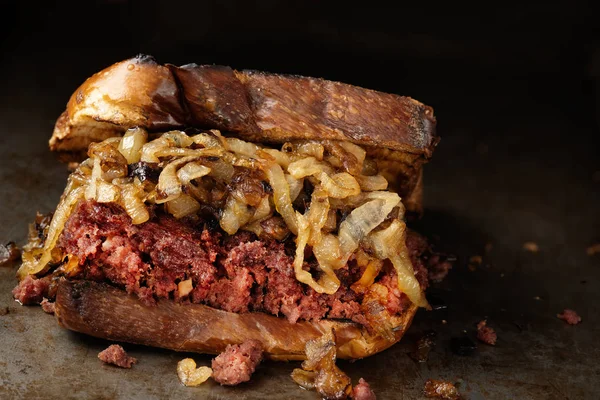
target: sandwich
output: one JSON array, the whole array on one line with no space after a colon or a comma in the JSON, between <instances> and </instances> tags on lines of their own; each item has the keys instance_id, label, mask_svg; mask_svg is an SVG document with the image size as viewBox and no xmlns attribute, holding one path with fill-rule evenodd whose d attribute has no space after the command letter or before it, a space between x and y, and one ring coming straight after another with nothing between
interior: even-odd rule
<instances>
[{"instance_id":1,"label":"sandwich","mask_svg":"<svg viewBox=\"0 0 600 400\"><path fill-rule=\"evenodd\" d=\"M49 148L74 167L53 216L38 217L25 247L14 295L22 304L52 303L57 321L62 327L100 338L188 352L215 354L250 340L261 343L266 358L277 360L305 360L307 343L333 333L337 358L360 359L388 348L401 339L419 308L428 308L425 292L432 271L439 275L440 256L435 258L425 239L405 226L408 216L422 213L422 170L438 142L434 109L413 99L322 79L233 69L214 65L161 65L149 56L139 56L113 65L87 79L71 96L65 112L57 119Z\"/></svg>"}]
</instances>

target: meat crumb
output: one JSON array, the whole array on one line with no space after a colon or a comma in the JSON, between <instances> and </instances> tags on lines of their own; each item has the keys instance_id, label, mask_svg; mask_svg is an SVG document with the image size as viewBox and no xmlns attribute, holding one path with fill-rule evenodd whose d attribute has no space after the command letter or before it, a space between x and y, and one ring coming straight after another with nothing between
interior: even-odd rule
<instances>
[{"instance_id":1,"label":"meat crumb","mask_svg":"<svg viewBox=\"0 0 600 400\"><path fill-rule=\"evenodd\" d=\"M491 345L495 345L497 340L497 335L493 328L487 327L487 320L481 320L477 325L477 338L482 342Z\"/></svg>"},{"instance_id":2,"label":"meat crumb","mask_svg":"<svg viewBox=\"0 0 600 400\"><path fill-rule=\"evenodd\" d=\"M533 253L537 253L539 250L539 246L534 242L528 241L530 242L525 242L523 245L523 250L525 250Z\"/></svg>"},{"instance_id":3,"label":"meat crumb","mask_svg":"<svg viewBox=\"0 0 600 400\"><path fill-rule=\"evenodd\" d=\"M565 309L562 314L557 314L557 318L564 320L567 324L571 325L575 325L581 322L582 318L573 310L569 309Z\"/></svg>"},{"instance_id":4,"label":"meat crumb","mask_svg":"<svg viewBox=\"0 0 600 400\"><path fill-rule=\"evenodd\" d=\"M588 247L586 250L586 252L588 256L592 256L596 254L600 253L600 243L598 243Z\"/></svg>"},{"instance_id":5,"label":"meat crumb","mask_svg":"<svg viewBox=\"0 0 600 400\"><path fill-rule=\"evenodd\" d=\"M44 312L48 313L49 314L55 314L55 303L50 301L46 298L43 298L42 302L40 304Z\"/></svg>"},{"instance_id":6,"label":"meat crumb","mask_svg":"<svg viewBox=\"0 0 600 400\"><path fill-rule=\"evenodd\" d=\"M232 386L249 381L257 366L262 361L263 353L263 347L261 342L256 340L249 340L239 345L228 345L224 352L212 360L213 379L222 385L227 385Z\"/></svg>"},{"instance_id":7,"label":"meat crumb","mask_svg":"<svg viewBox=\"0 0 600 400\"><path fill-rule=\"evenodd\" d=\"M124 349L119 345L110 345L108 348L98 354L98 358L105 363L114 365L123 368L131 368L133 364L137 363L137 359L132 357L128 356Z\"/></svg>"},{"instance_id":8,"label":"meat crumb","mask_svg":"<svg viewBox=\"0 0 600 400\"><path fill-rule=\"evenodd\" d=\"M446 381L430 379L426 381L424 389L424 395L429 398L438 398L446 400L456 400L461 399L457 388L451 383Z\"/></svg>"},{"instance_id":9,"label":"meat crumb","mask_svg":"<svg viewBox=\"0 0 600 400\"><path fill-rule=\"evenodd\" d=\"M354 386L352 393L352 398L355 400L376 400L375 394L370 387L370 385L361 377L358 384Z\"/></svg>"},{"instance_id":10,"label":"meat crumb","mask_svg":"<svg viewBox=\"0 0 600 400\"><path fill-rule=\"evenodd\" d=\"M12 290L13 298L23 305L35 304L39 304L42 300L44 296L48 291L49 282L47 278L35 279L30 275L28 275Z\"/></svg>"}]
</instances>

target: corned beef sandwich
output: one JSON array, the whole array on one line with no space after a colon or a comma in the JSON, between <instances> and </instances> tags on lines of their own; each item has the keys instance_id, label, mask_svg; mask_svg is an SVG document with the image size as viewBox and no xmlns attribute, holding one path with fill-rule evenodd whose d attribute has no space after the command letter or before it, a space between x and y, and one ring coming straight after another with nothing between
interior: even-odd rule
<instances>
[{"instance_id":1,"label":"corned beef sandwich","mask_svg":"<svg viewBox=\"0 0 600 400\"><path fill-rule=\"evenodd\" d=\"M306 359L305 344L333 330L338 357L352 359L365 357L386 349L402 338L418 307L429 307L423 293L428 284L428 260L436 259L435 274L448 268L442 257L433 257L425 239L406 228L405 213L421 213L422 169L438 141L432 109L412 99L320 79L246 71L211 65L160 65L145 55L115 64L91 77L72 95L66 111L59 117L49 146L66 160L79 162L51 219L39 217L32 229L14 295L24 304L53 300L57 320L63 327L98 337L176 350L217 354L232 346L252 340L260 342L268 359Z\"/></svg>"}]
</instances>

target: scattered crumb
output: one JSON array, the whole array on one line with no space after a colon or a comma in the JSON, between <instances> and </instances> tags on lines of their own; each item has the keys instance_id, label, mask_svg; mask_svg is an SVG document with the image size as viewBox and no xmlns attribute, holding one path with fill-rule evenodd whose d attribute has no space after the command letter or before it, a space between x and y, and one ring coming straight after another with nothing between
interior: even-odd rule
<instances>
[{"instance_id":1,"label":"scattered crumb","mask_svg":"<svg viewBox=\"0 0 600 400\"><path fill-rule=\"evenodd\" d=\"M586 250L586 252L588 256L592 256L596 254L600 253L600 243L598 243L588 247Z\"/></svg>"},{"instance_id":2,"label":"scattered crumb","mask_svg":"<svg viewBox=\"0 0 600 400\"><path fill-rule=\"evenodd\" d=\"M477 339L484 343L491 345L495 345L497 340L497 335L494 330L494 329L487 326L487 321L482 319L477 325Z\"/></svg>"},{"instance_id":3,"label":"scattered crumb","mask_svg":"<svg viewBox=\"0 0 600 400\"><path fill-rule=\"evenodd\" d=\"M447 322L444 318L441 322L443 324L447 324Z\"/></svg>"},{"instance_id":4,"label":"scattered crumb","mask_svg":"<svg viewBox=\"0 0 600 400\"><path fill-rule=\"evenodd\" d=\"M0 316L4 316L9 314L10 312L10 310L8 306L0 308Z\"/></svg>"},{"instance_id":5,"label":"scattered crumb","mask_svg":"<svg viewBox=\"0 0 600 400\"><path fill-rule=\"evenodd\" d=\"M458 400L460 397L458 390L452 383L446 381L430 379L426 381L423 392L426 397L431 398L437 398L447 400Z\"/></svg>"},{"instance_id":6,"label":"scattered crumb","mask_svg":"<svg viewBox=\"0 0 600 400\"><path fill-rule=\"evenodd\" d=\"M582 318L573 310L569 309L565 309L562 314L557 314L557 318L564 320L567 324L571 325L575 325L581 322Z\"/></svg>"},{"instance_id":7,"label":"scattered crumb","mask_svg":"<svg viewBox=\"0 0 600 400\"><path fill-rule=\"evenodd\" d=\"M54 314L55 312L55 304L54 302L50 302L47 298L43 298L42 302L40 304L44 312L48 313L49 314Z\"/></svg>"},{"instance_id":8,"label":"scattered crumb","mask_svg":"<svg viewBox=\"0 0 600 400\"><path fill-rule=\"evenodd\" d=\"M501 273L500 276L502 278L506 275L503 273Z\"/></svg>"},{"instance_id":9,"label":"scattered crumb","mask_svg":"<svg viewBox=\"0 0 600 400\"><path fill-rule=\"evenodd\" d=\"M471 256L469 260L468 269L472 272L474 272L477 268L479 266L482 264L482 257L479 255L473 255L475 256Z\"/></svg>"},{"instance_id":10,"label":"scattered crumb","mask_svg":"<svg viewBox=\"0 0 600 400\"><path fill-rule=\"evenodd\" d=\"M131 368L133 364L137 363L137 359L132 357L128 356L124 349L119 345L110 345L109 347L98 354L98 358L105 363L114 365L123 368Z\"/></svg>"},{"instance_id":11,"label":"scattered crumb","mask_svg":"<svg viewBox=\"0 0 600 400\"><path fill-rule=\"evenodd\" d=\"M525 242L523 245L523 250L530 251L528 252L536 253L539 251L539 247L537 244L537 243L529 241L530 242Z\"/></svg>"},{"instance_id":12,"label":"scattered crumb","mask_svg":"<svg viewBox=\"0 0 600 400\"><path fill-rule=\"evenodd\" d=\"M534 296L533 298L534 300L538 300L538 301L543 299L539 296Z\"/></svg>"}]
</instances>

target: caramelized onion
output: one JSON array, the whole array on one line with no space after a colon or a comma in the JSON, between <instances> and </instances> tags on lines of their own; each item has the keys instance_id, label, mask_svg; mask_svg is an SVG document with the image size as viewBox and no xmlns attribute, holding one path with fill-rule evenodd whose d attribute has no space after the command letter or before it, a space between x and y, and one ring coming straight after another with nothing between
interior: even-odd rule
<instances>
[{"instance_id":1,"label":"caramelized onion","mask_svg":"<svg viewBox=\"0 0 600 400\"><path fill-rule=\"evenodd\" d=\"M131 219L133 224L140 224L149 220L149 212L141 198L142 194L140 188L135 185L123 185L121 188L122 204L125 210Z\"/></svg>"},{"instance_id":2,"label":"caramelized onion","mask_svg":"<svg viewBox=\"0 0 600 400\"><path fill-rule=\"evenodd\" d=\"M124 156L127 161L127 164L131 164L139 162L141 157L141 150L143 146L147 141L148 136L146 130L139 128L134 128L127 130L122 139L119 143L118 149L120 153Z\"/></svg>"},{"instance_id":3,"label":"caramelized onion","mask_svg":"<svg viewBox=\"0 0 600 400\"><path fill-rule=\"evenodd\" d=\"M252 143L243 141L239 139L235 138L226 138L227 146L227 150L232 151L235 153L245 156L253 158L257 156L257 152L259 149L259 147Z\"/></svg>"},{"instance_id":4,"label":"caramelized onion","mask_svg":"<svg viewBox=\"0 0 600 400\"><path fill-rule=\"evenodd\" d=\"M302 190L303 189L304 181L303 179L296 179L290 175L289 174L285 174L285 178L289 186L290 194L290 198L292 202L295 201L298 196Z\"/></svg>"},{"instance_id":5,"label":"caramelized onion","mask_svg":"<svg viewBox=\"0 0 600 400\"><path fill-rule=\"evenodd\" d=\"M52 253L65 224L73 209L79 200L84 197L84 187L73 187L72 181L70 182L58 205L48 229L48 233L41 256L39 260L30 260L33 262L24 262L18 271L18 275L19 279L23 279L27 275L32 275L42 272L47 266L49 262L53 261Z\"/></svg>"},{"instance_id":6,"label":"caramelized onion","mask_svg":"<svg viewBox=\"0 0 600 400\"><path fill-rule=\"evenodd\" d=\"M118 202L120 197L120 191L117 186L109 183L103 182L99 182L97 186L96 199L97 202L102 203Z\"/></svg>"},{"instance_id":7,"label":"caramelized onion","mask_svg":"<svg viewBox=\"0 0 600 400\"><path fill-rule=\"evenodd\" d=\"M296 251L294 261L293 263L295 275L297 280L308 285L317 292L331 294L335 293L339 285L339 280L338 283L330 279L328 275L324 274L321 278L319 282L315 281L311 274L303 269L304 257L304 251L310 236L310 226L307 218L303 215L297 212L296 213L298 232L296 239Z\"/></svg>"},{"instance_id":8,"label":"caramelized onion","mask_svg":"<svg viewBox=\"0 0 600 400\"><path fill-rule=\"evenodd\" d=\"M341 199L344 198L357 195L361 192L359 184L353 176L345 172L334 175L330 177L324 172L321 172L318 177L322 186L329 197Z\"/></svg>"},{"instance_id":9,"label":"caramelized onion","mask_svg":"<svg viewBox=\"0 0 600 400\"><path fill-rule=\"evenodd\" d=\"M346 258L357 249L360 242L370 232L382 223L395 206L396 207L400 202L400 197L395 193L388 192L383 198L376 198L353 210L344 221L340 224L339 233L339 238L342 251Z\"/></svg>"},{"instance_id":10,"label":"caramelized onion","mask_svg":"<svg viewBox=\"0 0 600 400\"><path fill-rule=\"evenodd\" d=\"M200 208L200 204L194 199L190 196L186 194L183 194L178 197L166 203L166 210L176 218L178 219L190 215L195 214Z\"/></svg>"},{"instance_id":11,"label":"caramelized onion","mask_svg":"<svg viewBox=\"0 0 600 400\"><path fill-rule=\"evenodd\" d=\"M159 179L156 188L158 194L157 205L175 199L181 195L182 191L182 186L177 175L178 168L196 159L195 157L185 157L167 164L159 176Z\"/></svg>"},{"instance_id":12,"label":"caramelized onion","mask_svg":"<svg viewBox=\"0 0 600 400\"><path fill-rule=\"evenodd\" d=\"M380 259L384 259L389 258L395 268L398 278L398 288L416 305L422 307L428 307L427 301L414 274L413 266L408 255L408 250L406 247L406 242L405 231L406 227L404 223L394 219L391 224L386 228L377 232L370 234L368 240L369 245Z\"/></svg>"},{"instance_id":13,"label":"caramelized onion","mask_svg":"<svg viewBox=\"0 0 600 400\"><path fill-rule=\"evenodd\" d=\"M211 171L211 169L197 162L189 162L177 171L177 176L181 184L186 185L192 180L208 175Z\"/></svg>"},{"instance_id":14,"label":"caramelized onion","mask_svg":"<svg viewBox=\"0 0 600 400\"><path fill-rule=\"evenodd\" d=\"M388 182L382 175L378 175L368 176L361 175L355 177L360 186L363 191L379 191L386 190L388 186Z\"/></svg>"},{"instance_id":15,"label":"caramelized onion","mask_svg":"<svg viewBox=\"0 0 600 400\"><path fill-rule=\"evenodd\" d=\"M273 190L273 200L277 211L283 218L291 232L298 235L298 229L295 212L292 205L290 194L290 190L282 168L278 164L272 163L265 171L269 180L269 182Z\"/></svg>"},{"instance_id":16,"label":"caramelized onion","mask_svg":"<svg viewBox=\"0 0 600 400\"><path fill-rule=\"evenodd\" d=\"M325 399L346 399L350 394L352 390L351 381L349 377L336 366L336 345L334 336L332 332L328 331L319 338L307 342L305 348L306 359L302 364L302 369L295 369L292 373L291 378L302 387L306 389L315 389Z\"/></svg>"},{"instance_id":17,"label":"caramelized onion","mask_svg":"<svg viewBox=\"0 0 600 400\"><path fill-rule=\"evenodd\" d=\"M220 225L223 230L230 235L235 234L240 228L242 226L249 222L252 217L253 213L249 210L247 205L234 197L235 196L229 196L222 213L220 221Z\"/></svg>"},{"instance_id":18,"label":"caramelized onion","mask_svg":"<svg viewBox=\"0 0 600 400\"><path fill-rule=\"evenodd\" d=\"M318 161L313 157L307 157L290 163L287 169L291 176L296 179L300 179L308 176L320 174L322 172L329 174L333 172L332 168L326 164Z\"/></svg>"},{"instance_id":19,"label":"caramelized onion","mask_svg":"<svg viewBox=\"0 0 600 400\"><path fill-rule=\"evenodd\" d=\"M362 293L373 284L380 271L383 266L383 260L372 258L367 261L364 272L359 280L354 283L351 287L352 290L358 293Z\"/></svg>"},{"instance_id":20,"label":"caramelized onion","mask_svg":"<svg viewBox=\"0 0 600 400\"><path fill-rule=\"evenodd\" d=\"M140 161L147 163L156 163L160 162L159 158L154 154L157 152L169 148L172 144L165 138L161 137L154 140L143 145L141 152Z\"/></svg>"}]
</instances>

